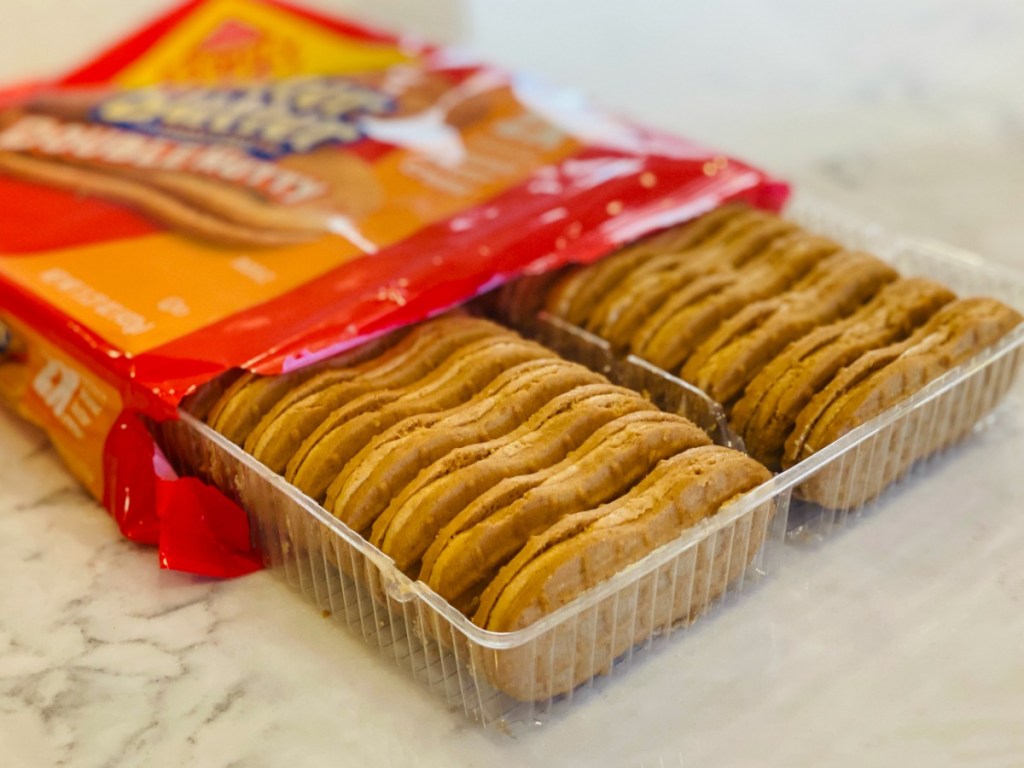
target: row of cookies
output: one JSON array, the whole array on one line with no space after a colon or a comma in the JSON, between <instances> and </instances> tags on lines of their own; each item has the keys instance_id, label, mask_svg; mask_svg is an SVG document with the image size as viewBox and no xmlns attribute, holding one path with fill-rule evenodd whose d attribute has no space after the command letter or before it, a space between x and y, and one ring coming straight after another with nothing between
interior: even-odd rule
<instances>
[{"instance_id":1,"label":"row of cookies","mask_svg":"<svg viewBox=\"0 0 1024 768\"><path fill-rule=\"evenodd\" d=\"M486 320L455 315L428 321L386 341L294 374L268 378L243 373L205 410L208 423L314 499L390 557L410 577L419 578L482 627L498 630L516 629L553 610L770 478L768 470L740 452L714 445L703 431L681 416L660 411L637 392L611 385L604 377ZM567 586L563 579L567 567L579 576Z\"/></svg>"},{"instance_id":2,"label":"row of cookies","mask_svg":"<svg viewBox=\"0 0 1024 768\"><path fill-rule=\"evenodd\" d=\"M619 354L632 353L696 385L725 406L734 430L744 438L749 453L774 471L791 467L916 391L1009 333L1023 319L1016 310L992 298L958 299L949 288L926 278L903 278L890 266L869 254L848 250L768 213L737 205L726 205L687 224L639 242L595 264L508 289L501 301L521 313L540 308L606 339ZM866 499L855 494L847 496L858 503Z\"/></svg>"}]
</instances>

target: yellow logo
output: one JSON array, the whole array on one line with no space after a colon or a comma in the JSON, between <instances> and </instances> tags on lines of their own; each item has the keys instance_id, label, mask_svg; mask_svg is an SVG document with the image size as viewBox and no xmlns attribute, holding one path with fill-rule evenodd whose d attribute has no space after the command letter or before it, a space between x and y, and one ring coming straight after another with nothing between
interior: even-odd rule
<instances>
[{"instance_id":1,"label":"yellow logo","mask_svg":"<svg viewBox=\"0 0 1024 768\"><path fill-rule=\"evenodd\" d=\"M197 44L183 51L180 61L163 75L165 80L172 81L203 82L218 82L242 79L270 79L280 72L295 72L301 68L301 58L296 40L288 38L271 36L257 27L229 18Z\"/></svg>"},{"instance_id":2,"label":"yellow logo","mask_svg":"<svg viewBox=\"0 0 1024 768\"><path fill-rule=\"evenodd\" d=\"M117 77L117 84L129 87L171 82L201 84L278 79L304 74L340 74L384 68L408 60L408 56L394 46L349 37L271 6L239 0L213 0L201 6Z\"/></svg>"}]
</instances>

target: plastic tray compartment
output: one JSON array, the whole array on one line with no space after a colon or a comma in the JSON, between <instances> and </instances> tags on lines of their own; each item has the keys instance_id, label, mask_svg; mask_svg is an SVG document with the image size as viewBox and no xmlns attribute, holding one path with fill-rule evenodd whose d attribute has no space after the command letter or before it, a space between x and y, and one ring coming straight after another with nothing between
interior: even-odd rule
<instances>
[{"instance_id":1,"label":"plastic tray compartment","mask_svg":"<svg viewBox=\"0 0 1024 768\"><path fill-rule=\"evenodd\" d=\"M790 540L820 542L854 519L870 513L885 503L887 491L919 474L964 437L988 424L994 411L1010 394L1021 390L1019 373L1024 356L1024 323L993 346L939 378L895 406L775 478L785 487L794 489L790 521ZM847 247L872 253L889 262L904 275L928 277L946 284L961 296L992 296L1024 313L1024 274L986 262L977 255L928 240L896 235L820 202L798 199L786 214L810 230L835 239Z\"/></svg>"},{"instance_id":2,"label":"plastic tray compartment","mask_svg":"<svg viewBox=\"0 0 1024 768\"><path fill-rule=\"evenodd\" d=\"M1020 365L1024 356L1024 324L993 346L934 381L915 394L775 478L780 492L792 492L792 502L788 516L790 541L821 542L856 517L871 511L886 498L885 490L921 472L931 462L972 431L987 424L992 412L1018 384ZM1024 274L984 262L979 256L930 241L894 235L823 203L799 198L785 215L811 231L832 238L847 247L874 253L908 276L925 276L943 282L962 296L992 296L1024 313ZM526 333L589 365L598 360L608 370L622 367L661 370L634 356L616 358L603 340L542 311L511 313L505 319ZM578 356L573 349L582 345L590 348ZM579 337L580 341L563 345L562 339ZM690 397L699 398L703 393L692 387ZM733 445L743 447L737 437L729 437ZM721 434L730 435L728 424L722 425ZM702 407L713 411L714 403Z\"/></svg>"},{"instance_id":3,"label":"plastic tray compartment","mask_svg":"<svg viewBox=\"0 0 1024 768\"><path fill-rule=\"evenodd\" d=\"M602 676L619 674L634 661L700 616L715 612L760 581L777 563L785 533L790 494L773 480L727 506L713 516L535 624L514 632L496 633L480 629L421 582L409 580L386 556L316 503L195 417L183 411L179 420L154 427L167 456L181 473L198 475L226 492L248 511L253 536L267 565L318 606L439 694L450 707L464 710L470 718L503 730L544 721L555 708L565 706ZM702 393L648 367L620 366L609 374L648 392L662 408L684 412L711 430L719 443L731 442L721 431L724 415Z\"/></svg>"},{"instance_id":4,"label":"plastic tray compartment","mask_svg":"<svg viewBox=\"0 0 1024 768\"><path fill-rule=\"evenodd\" d=\"M758 489L535 624L517 632L497 633L481 630L422 583L407 579L391 560L309 498L188 413L158 427L162 445L179 472L197 474L225 491L246 509L266 564L313 602L472 719L502 730L542 722L604 677L617 675L675 632L729 604L777 566L788 527L790 536L820 538L877 503L877 493L976 428L1014 385L1024 345L1024 328L1018 328L995 346ZM984 263L975 256L924 241L893 236L826 206L800 201L788 214L809 229L886 258L904 273L926 275L944 281L962 295L992 295L1018 308L1024 307L1024 277ZM529 330L562 353L606 373L612 380L647 393L661 408L682 412L708 430L717 442L742 448L742 442L732 435L720 407L700 391L636 358L616 358L600 340L553 320L541 318Z\"/></svg>"}]
</instances>

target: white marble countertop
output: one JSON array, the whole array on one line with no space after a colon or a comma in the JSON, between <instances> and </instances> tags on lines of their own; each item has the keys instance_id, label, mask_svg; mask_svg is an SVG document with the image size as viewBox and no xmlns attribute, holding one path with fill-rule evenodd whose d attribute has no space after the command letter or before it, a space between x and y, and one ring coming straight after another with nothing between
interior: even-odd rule
<instances>
[{"instance_id":1,"label":"white marble countertop","mask_svg":"<svg viewBox=\"0 0 1024 768\"><path fill-rule=\"evenodd\" d=\"M1019 477L1024 445L1024 405L1018 392L991 426L946 457L867 518L822 546L792 551L776 579L546 724L512 739L474 727L264 573L229 583L158 570L154 552L119 540L113 522L84 494L37 432L0 410L0 760L4 766L606 765L611 766L1018 766L1024 764L1024 491ZM421 4L391 0L373 5L374 14L469 43L499 60L582 86L610 105L764 164L798 185L901 229L938 237L1024 269L1024 94L1024 11L1017 0L866 2L732 1L701 9L669 0L596 3L573 0ZM7 0L0 35L0 79L63 67L159 5L155 2Z\"/></svg>"}]
</instances>

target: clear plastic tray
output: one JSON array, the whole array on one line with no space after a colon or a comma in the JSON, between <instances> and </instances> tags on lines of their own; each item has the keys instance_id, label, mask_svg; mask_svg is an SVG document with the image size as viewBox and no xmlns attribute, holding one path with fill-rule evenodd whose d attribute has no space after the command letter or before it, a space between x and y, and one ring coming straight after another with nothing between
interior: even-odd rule
<instances>
[{"instance_id":1,"label":"clear plastic tray","mask_svg":"<svg viewBox=\"0 0 1024 768\"><path fill-rule=\"evenodd\" d=\"M642 393L662 410L683 414L699 426L718 444L744 451L743 441L730 427L724 408L700 389L634 355L623 357L616 356L606 341L553 315L541 311L529 328L522 328L532 337L558 353L603 374L616 383Z\"/></svg>"},{"instance_id":2,"label":"clear plastic tray","mask_svg":"<svg viewBox=\"0 0 1024 768\"><path fill-rule=\"evenodd\" d=\"M279 571L293 587L442 696L446 702L485 724L505 729L520 723L541 723L557 702L568 702L599 675L619 672L644 651L760 579L777 558L785 528L785 503L773 481L765 484L593 590L527 628L511 633L495 633L478 628L421 582L414 582L393 566L391 560L309 498L191 415L183 413L181 420L161 425L163 443L171 461L182 470L191 469L238 500L248 510L254 536L268 567Z\"/></svg>"},{"instance_id":3,"label":"clear plastic tray","mask_svg":"<svg viewBox=\"0 0 1024 768\"><path fill-rule=\"evenodd\" d=\"M927 464L979 426L1014 386L1024 354L1024 326L1020 326L994 346L936 380L895 407L878 416L806 460L775 477L779 487L794 491L788 516L790 541L820 541L883 501L887 489L920 472ZM906 276L925 276L947 284L961 296L992 296L1024 312L1024 275L989 264L972 254L925 240L895 236L823 203L799 199L785 214L809 230L832 238L849 248L870 252L889 262ZM492 308L508 323L587 365L599 363L604 371L623 372L631 387L645 388L646 377L673 379L688 390L686 396L702 419L701 424L725 443L743 450L742 440L731 431L721 406L697 388L635 356L617 357L603 339L541 310L509 311L497 301Z\"/></svg>"},{"instance_id":4,"label":"clear plastic tray","mask_svg":"<svg viewBox=\"0 0 1024 768\"><path fill-rule=\"evenodd\" d=\"M267 563L318 607L348 627L472 719L503 730L538 723L588 689L602 675L617 675L680 629L736 600L777 566L788 526L792 536L819 538L868 507L856 498L868 478L891 480L905 475L914 462L951 444L981 421L1014 383L1024 344L1024 328L1019 328L1000 343L797 466L781 474L686 533L530 627L510 634L481 630L422 583L409 580L382 553L289 484L191 415L159 426L162 445L179 471L200 475L236 498L249 513L254 537ZM789 214L809 228L887 258L906 274L925 274L946 282L961 294L991 294L1019 308L1024 306L1024 278L984 264L975 257L929 243L890 236L820 205L798 204ZM712 431L718 443L735 444L718 406L698 391L638 360L616 360L601 344L561 324L548 322L540 335L552 346L648 394L663 408L683 411ZM836 497L829 507L798 500L815 487Z\"/></svg>"},{"instance_id":5,"label":"clear plastic tray","mask_svg":"<svg viewBox=\"0 0 1024 768\"><path fill-rule=\"evenodd\" d=\"M408 579L389 558L316 503L190 413L182 412L180 420L156 426L164 451L180 473L197 474L235 498L249 513L253 535L268 567L278 571L320 609L332 615L475 720L504 730L523 723L541 723L556 705L571 701L600 675L618 674L653 645L757 583L777 561L785 533L789 498L770 481L568 605L521 631L497 633L480 629L421 582ZM588 361L617 382L647 392L660 407L686 415L708 428L718 443L732 444L720 407L693 388L648 366L628 362L605 366L598 357ZM595 352L589 341L564 332L555 345L565 354L581 358Z\"/></svg>"},{"instance_id":6,"label":"clear plastic tray","mask_svg":"<svg viewBox=\"0 0 1024 768\"><path fill-rule=\"evenodd\" d=\"M789 520L791 542L818 542L884 503L894 486L924 472L926 467L973 430L983 427L991 413L1019 383L1019 374L1024 354L1024 324L993 346L934 381L904 401L775 478L779 484L794 491ZM889 262L905 276L925 276L945 284L961 296L991 296L1024 313L1024 274L983 261L979 256L932 241L892 234L822 202L798 199L785 214L809 230L832 238L849 248L864 250Z\"/></svg>"}]
</instances>

